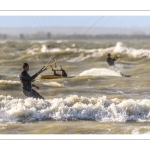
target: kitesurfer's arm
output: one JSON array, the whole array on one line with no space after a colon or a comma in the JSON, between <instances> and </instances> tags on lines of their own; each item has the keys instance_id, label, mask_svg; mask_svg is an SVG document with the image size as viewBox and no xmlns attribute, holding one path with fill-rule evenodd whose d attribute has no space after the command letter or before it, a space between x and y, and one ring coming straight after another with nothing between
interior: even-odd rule
<instances>
[{"instance_id":1,"label":"kitesurfer's arm","mask_svg":"<svg viewBox=\"0 0 150 150\"><path fill-rule=\"evenodd\" d=\"M119 55L121 54L118 55L112 59L114 60L112 61L116 61L118 58L122 58L123 57Z\"/></svg>"},{"instance_id":2,"label":"kitesurfer's arm","mask_svg":"<svg viewBox=\"0 0 150 150\"><path fill-rule=\"evenodd\" d=\"M22 73L21 77L30 81L34 80L39 74L39 72L30 77L28 73L26 72L22 72Z\"/></svg>"},{"instance_id":3,"label":"kitesurfer's arm","mask_svg":"<svg viewBox=\"0 0 150 150\"><path fill-rule=\"evenodd\" d=\"M113 57L113 61L115 61L120 57L115 57L114 59Z\"/></svg>"}]
</instances>

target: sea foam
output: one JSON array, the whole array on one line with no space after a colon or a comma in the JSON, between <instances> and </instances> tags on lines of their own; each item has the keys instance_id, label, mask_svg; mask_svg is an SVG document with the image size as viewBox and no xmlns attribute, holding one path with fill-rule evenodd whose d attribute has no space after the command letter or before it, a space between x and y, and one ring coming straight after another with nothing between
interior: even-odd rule
<instances>
[{"instance_id":1,"label":"sea foam","mask_svg":"<svg viewBox=\"0 0 150 150\"><path fill-rule=\"evenodd\" d=\"M91 68L93 69L86 70L79 74L79 76L121 76L120 73L115 71L111 69L103 68Z\"/></svg>"},{"instance_id":2,"label":"sea foam","mask_svg":"<svg viewBox=\"0 0 150 150\"><path fill-rule=\"evenodd\" d=\"M2 122L7 121L5 122L31 121L48 120L46 119L59 120L94 120L102 122L120 122L133 121L133 120L138 122L143 121L150 121L150 100L148 99L109 99L108 100L106 96L98 97L93 97L89 98L84 96L73 95L69 95L65 98L58 98L48 99L44 100L40 99L37 100L33 98L19 99L10 96L6 96L0 95L0 121Z\"/></svg>"},{"instance_id":3,"label":"sea foam","mask_svg":"<svg viewBox=\"0 0 150 150\"><path fill-rule=\"evenodd\" d=\"M0 80L0 84L20 84L20 82L18 81L6 80Z\"/></svg>"}]
</instances>

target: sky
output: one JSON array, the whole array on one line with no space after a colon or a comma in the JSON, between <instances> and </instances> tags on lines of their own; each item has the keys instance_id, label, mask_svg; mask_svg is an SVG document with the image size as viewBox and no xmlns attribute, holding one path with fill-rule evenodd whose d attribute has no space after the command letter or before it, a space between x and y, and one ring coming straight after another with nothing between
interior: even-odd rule
<instances>
[{"instance_id":1,"label":"sky","mask_svg":"<svg viewBox=\"0 0 150 150\"><path fill-rule=\"evenodd\" d=\"M0 27L31 27L35 28L52 27L114 27L125 28L123 27L129 28L136 27L141 28L150 27L150 16L0 16Z\"/></svg>"}]
</instances>

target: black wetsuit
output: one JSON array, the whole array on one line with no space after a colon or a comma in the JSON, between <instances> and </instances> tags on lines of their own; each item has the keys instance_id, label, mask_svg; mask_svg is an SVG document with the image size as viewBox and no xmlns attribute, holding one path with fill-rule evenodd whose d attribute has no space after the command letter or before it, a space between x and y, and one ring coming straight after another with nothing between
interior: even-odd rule
<instances>
[{"instance_id":1,"label":"black wetsuit","mask_svg":"<svg viewBox=\"0 0 150 150\"><path fill-rule=\"evenodd\" d=\"M32 88L32 87L36 86L32 84L32 82L38 75L38 73L37 73L34 75L30 77L30 75L26 72L28 71L23 70L20 75L20 77L19 75L22 84L23 92L27 97L31 97L35 98L44 99L40 94L33 89Z\"/></svg>"},{"instance_id":2,"label":"black wetsuit","mask_svg":"<svg viewBox=\"0 0 150 150\"><path fill-rule=\"evenodd\" d=\"M115 62L118 58L119 57L112 58L108 57L110 58L107 58L107 62L109 65L110 66L115 66L114 60Z\"/></svg>"},{"instance_id":3,"label":"black wetsuit","mask_svg":"<svg viewBox=\"0 0 150 150\"><path fill-rule=\"evenodd\" d=\"M62 69L61 72L62 70L62 75L63 77L67 77L67 72L66 74L65 70Z\"/></svg>"}]
</instances>

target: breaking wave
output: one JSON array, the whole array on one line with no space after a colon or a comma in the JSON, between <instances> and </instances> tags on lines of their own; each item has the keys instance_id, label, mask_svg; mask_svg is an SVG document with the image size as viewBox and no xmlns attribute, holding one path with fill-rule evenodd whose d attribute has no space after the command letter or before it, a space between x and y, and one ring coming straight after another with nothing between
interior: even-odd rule
<instances>
[{"instance_id":1,"label":"breaking wave","mask_svg":"<svg viewBox=\"0 0 150 150\"><path fill-rule=\"evenodd\" d=\"M73 46L65 48L59 47L53 48L49 48L44 44L40 45L42 46L38 48L37 47L32 49L31 48L27 50L26 54L45 53L61 53L62 57L63 56L69 52L76 54L75 56L68 59L66 60L69 62L78 62L83 61L92 57L101 57L105 56L106 58L107 53L111 53L113 54L118 53L122 53L123 55L127 55L132 57L135 58L141 58L145 57L150 58L150 50L148 49L137 49L130 47L129 47L125 45L121 42L117 42L115 46L106 48L95 48L91 49L77 48ZM62 53L60 52L64 52Z\"/></svg>"},{"instance_id":2,"label":"breaking wave","mask_svg":"<svg viewBox=\"0 0 150 150\"><path fill-rule=\"evenodd\" d=\"M104 68L91 68L93 69L83 71L83 72L78 75L80 76L121 76L121 74L120 73L110 69Z\"/></svg>"},{"instance_id":3,"label":"breaking wave","mask_svg":"<svg viewBox=\"0 0 150 150\"><path fill-rule=\"evenodd\" d=\"M63 85L64 84L60 84L57 82L45 82L47 83L42 83L45 85L55 87L62 87Z\"/></svg>"},{"instance_id":4,"label":"breaking wave","mask_svg":"<svg viewBox=\"0 0 150 150\"><path fill-rule=\"evenodd\" d=\"M0 121L3 122L13 122L24 121L24 122L44 120L50 119L57 120L94 120L102 122L117 122L138 121L138 122L145 121L150 121L150 100L148 99L120 99L116 98L112 99L107 99L107 97L106 96L100 97L95 98L97 97L90 98L82 96L80 97L77 95L70 95L63 99L64 98L57 98L44 100L40 99L37 100L32 98L20 99L15 98L10 96L6 96L0 95Z\"/></svg>"},{"instance_id":5,"label":"breaking wave","mask_svg":"<svg viewBox=\"0 0 150 150\"><path fill-rule=\"evenodd\" d=\"M20 82L18 81L5 80L0 80L0 84L20 84Z\"/></svg>"}]
</instances>

